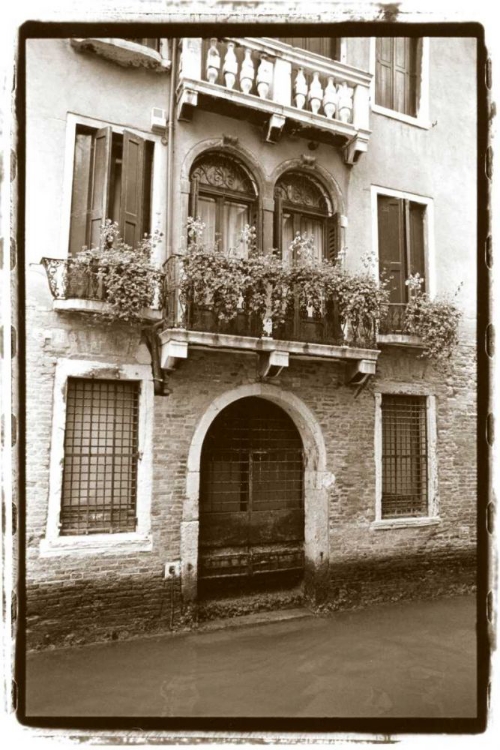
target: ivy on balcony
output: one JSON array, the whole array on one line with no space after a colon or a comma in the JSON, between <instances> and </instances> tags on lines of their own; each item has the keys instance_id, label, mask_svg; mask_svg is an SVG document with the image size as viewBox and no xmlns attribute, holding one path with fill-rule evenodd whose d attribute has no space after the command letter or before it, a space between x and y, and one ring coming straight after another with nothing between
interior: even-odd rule
<instances>
[{"instance_id":1,"label":"ivy on balcony","mask_svg":"<svg viewBox=\"0 0 500 750\"><path fill-rule=\"evenodd\" d=\"M204 330L300 341L312 341L347 346L376 348L376 334L384 305L387 301L387 292L368 271L356 274L349 273L339 264L315 260L313 238L298 234L291 245L291 254L296 259L293 265L286 264L276 253L261 254L255 247L255 229L246 226L241 241L241 248L228 253L221 252L218 247L207 247L203 242L203 224L198 220L188 219L188 251L180 257L181 269L176 283L170 284L170 292L177 290L180 313L177 317L171 293L168 318L169 325Z\"/></svg>"}]
</instances>

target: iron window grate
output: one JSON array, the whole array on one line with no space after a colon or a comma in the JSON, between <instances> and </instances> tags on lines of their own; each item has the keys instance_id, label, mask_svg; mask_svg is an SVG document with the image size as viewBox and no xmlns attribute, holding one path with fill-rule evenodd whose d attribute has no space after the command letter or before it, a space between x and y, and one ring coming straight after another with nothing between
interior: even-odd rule
<instances>
[{"instance_id":1,"label":"iron window grate","mask_svg":"<svg viewBox=\"0 0 500 750\"><path fill-rule=\"evenodd\" d=\"M417 396L383 395L382 403L382 518L415 517L428 515L428 471L426 397Z\"/></svg>"},{"instance_id":2,"label":"iron window grate","mask_svg":"<svg viewBox=\"0 0 500 750\"><path fill-rule=\"evenodd\" d=\"M134 531L136 524L139 383L133 382L69 378L67 392L67 409L64 453L63 485L61 513L61 534L66 535Z\"/></svg>"}]
</instances>

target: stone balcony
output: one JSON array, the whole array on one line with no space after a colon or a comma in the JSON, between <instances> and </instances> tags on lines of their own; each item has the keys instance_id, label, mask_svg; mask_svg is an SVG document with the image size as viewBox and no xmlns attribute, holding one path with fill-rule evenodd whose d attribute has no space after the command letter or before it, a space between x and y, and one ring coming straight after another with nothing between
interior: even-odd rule
<instances>
[{"instance_id":1,"label":"stone balcony","mask_svg":"<svg viewBox=\"0 0 500 750\"><path fill-rule=\"evenodd\" d=\"M81 268L71 259L60 259L42 258L42 263L46 272L50 290L53 298L53 309L58 312L84 312L97 314L106 312L107 308L106 269L98 266L90 272ZM164 296L163 292L164 274L158 271L152 271L151 287L152 291L150 305L142 310L141 319L155 321L161 320Z\"/></svg>"},{"instance_id":2,"label":"stone balcony","mask_svg":"<svg viewBox=\"0 0 500 750\"><path fill-rule=\"evenodd\" d=\"M276 142L283 134L296 135L312 140L324 142L342 148L345 162L353 165L362 153L366 151L370 135L369 124L369 88L372 74L354 67L305 50L298 49L278 40L263 38L226 38L206 40L199 38L183 38L179 44L180 62L176 95L178 119L189 120L197 108L241 119L262 126L265 139L269 142Z\"/></svg>"},{"instance_id":3,"label":"stone balcony","mask_svg":"<svg viewBox=\"0 0 500 750\"><path fill-rule=\"evenodd\" d=\"M190 349L251 352L259 354L259 366L261 378L276 378L284 367L288 367L291 359L342 361L346 365L345 382L355 385L362 384L367 378L375 373L379 351L374 333L361 343L350 343L342 326L335 303L327 305L320 316L299 308L298 303L284 322L279 325L240 313L233 320L221 322L209 304L200 305L182 298L180 291L180 281L182 273L182 256L172 256L166 263L166 292L164 328L160 334L161 352L161 368L173 371L182 360L188 359Z\"/></svg>"},{"instance_id":4,"label":"stone balcony","mask_svg":"<svg viewBox=\"0 0 500 750\"><path fill-rule=\"evenodd\" d=\"M421 338L417 335L408 333L405 319L407 303L390 303L387 304L380 322L380 326L376 341L381 345L388 344L421 348L422 344Z\"/></svg>"}]
</instances>

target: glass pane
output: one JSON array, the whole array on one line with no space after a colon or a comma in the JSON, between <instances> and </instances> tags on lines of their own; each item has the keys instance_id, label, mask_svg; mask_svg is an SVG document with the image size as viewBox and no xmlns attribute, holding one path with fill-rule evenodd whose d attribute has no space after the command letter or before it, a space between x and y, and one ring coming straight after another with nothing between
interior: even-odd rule
<instances>
[{"instance_id":1,"label":"glass pane","mask_svg":"<svg viewBox=\"0 0 500 750\"><path fill-rule=\"evenodd\" d=\"M201 197L200 195L198 202L198 213L205 226L203 234L203 244L213 247L215 243L216 219L216 204L215 199L207 197Z\"/></svg>"},{"instance_id":2,"label":"glass pane","mask_svg":"<svg viewBox=\"0 0 500 750\"><path fill-rule=\"evenodd\" d=\"M323 258L323 221L318 219L311 218L302 216L301 221L301 232L302 236L306 235L314 237L314 257L316 261L320 262Z\"/></svg>"},{"instance_id":3,"label":"glass pane","mask_svg":"<svg viewBox=\"0 0 500 750\"><path fill-rule=\"evenodd\" d=\"M223 214L223 225L222 229L223 243L224 250L245 257L248 251L246 244L242 239L242 235L245 225L249 224L249 207L243 204L233 203L226 201L224 205Z\"/></svg>"},{"instance_id":4,"label":"glass pane","mask_svg":"<svg viewBox=\"0 0 500 750\"><path fill-rule=\"evenodd\" d=\"M293 223L293 214L283 212L282 217L282 256L284 260L291 264L293 260L293 255L290 246L294 238Z\"/></svg>"}]
</instances>

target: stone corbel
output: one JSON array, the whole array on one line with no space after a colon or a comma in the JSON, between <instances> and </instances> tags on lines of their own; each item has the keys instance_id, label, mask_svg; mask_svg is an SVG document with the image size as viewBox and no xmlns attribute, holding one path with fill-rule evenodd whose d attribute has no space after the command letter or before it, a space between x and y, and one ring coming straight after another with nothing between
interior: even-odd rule
<instances>
[{"instance_id":1,"label":"stone corbel","mask_svg":"<svg viewBox=\"0 0 500 750\"><path fill-rule=\"evenodd\" d=\"M261 353L260 358L260 376L263 378L274 378L280 375L283 368L289 366L289 353L287 352L274 350L273 351Z\"/></svg>"},{"instance_id":2,"label":"stone corbel","mask_svg":"<svg viewBox=\"0 0 500 750\"><path fill-rule=\"evenodd\" d=\"M188 346L187 342L182 342L171 340L162 345L161 354L161 368L172 372L178 365L181 360L187 359L188 355Z\"/></svg>"},{"instance_id":3,"label":"stone corbel","mask_svg":"<svg viewBox=\"0 0 500 750\"><path fill-rule=\"evenodd\" d=\"M273 114L270 118L268 125L266 137L266 141L272 143L276 143L280 138L286 121L286 117L282 115L277 114Z\"/></svg>"},{"instance_id":4,"label":"stone corbel","mask_svg":"<svg viewBox=\"0 0 500 750\"><path fill-rule=\"evenodd\" d=\"M365 385L370 377L376 373L376 360L369 360L361 359L352 363L346 368L345 379L346 384L356 386Z\"/></svg>"},{"instance_id":5,"label":"stone corbel","mask_svg":"<svg viewBox=\"0 0 500 750\"><path fill-rule=\"evenodd\" d=\"M360 138L359 135L356 135L346 143L343 148L345 163L351 165L355 164L362 153L367 151L367 144L366 140Z\"/></svg>"},{"instance_id":6,"label":"stone corbel","mask_svg":"<svg viewBox=\"0 0 500 750\"><path fill-rule=\"evenodd\" d=\"M192 118L194 108L198 105L198 92L194 90L186 88L182 88L177 102L177 119L183 121L190 121Z\"/></svg>"}]
</instances>

